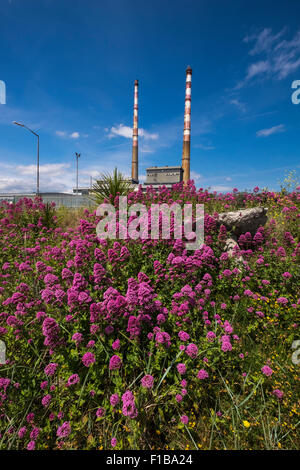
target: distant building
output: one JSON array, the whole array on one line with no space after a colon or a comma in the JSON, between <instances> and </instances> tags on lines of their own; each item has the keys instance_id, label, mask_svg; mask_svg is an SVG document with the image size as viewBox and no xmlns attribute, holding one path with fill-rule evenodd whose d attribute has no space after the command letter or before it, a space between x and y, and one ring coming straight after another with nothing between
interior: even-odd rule
<instances>
[{"instance_id":1,"label":"distant building","mask_svg":"<svg viewBox=\"0 0 300 470\"><path fill-rule=\"evenodd\" d=\"M78 187L78 194L85 195L89 195L92 189L93 188L83 187ZM77 188L73 188L73 193L77 194Z\"/></svg>"},{"instance_id":2,"label":"distant building","mask_svg":"<svg viewBox=\"0 0 300 470\"><path fill-rule=\"evenodd\" d=\"M150 167L146 169L146 182L143 184L146 186L150 186L156 187L165 186L171 188L173 184L180 183L183 179L183 170L181 166L163 166L161 167Z\"/></svg>"}]
</instances>

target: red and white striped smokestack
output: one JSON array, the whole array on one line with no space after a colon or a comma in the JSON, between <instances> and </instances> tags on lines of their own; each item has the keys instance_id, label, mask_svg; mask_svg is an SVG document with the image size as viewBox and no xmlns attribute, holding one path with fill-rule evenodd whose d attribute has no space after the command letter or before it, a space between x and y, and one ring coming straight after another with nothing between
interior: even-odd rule
<instances>
[{"instance_id":1,"label":"red and white striped smokestack","mask_svg":"<svg viewBox=\"0 0 300 470\"><path fill-rule=\"evenodd\" d=\"M133 129L133 136L132 157L132 180L133 182L138 183L138 80L135 80L134 85L134 108Z\"/></svg>"},{"instance_id":2,"label":"red and white striped smokestack","mask_svg":"<svg viewBox=\"0 0 300 470\"><path fill-rule=\"evenodd\" d=\"M190 178L190 146L191 124L191 86L192 70L189 65L186 70L186 86L185 101L184 124L183 147L182 160L183 176L183 180L186 184Z\"/></svg>"}]
</instances>

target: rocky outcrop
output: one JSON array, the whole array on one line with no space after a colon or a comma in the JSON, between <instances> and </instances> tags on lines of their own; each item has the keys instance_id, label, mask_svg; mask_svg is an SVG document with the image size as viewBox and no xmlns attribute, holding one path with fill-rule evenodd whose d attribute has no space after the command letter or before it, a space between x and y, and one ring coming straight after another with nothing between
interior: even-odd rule
<instances>
[{"instance_id":1,"label":"rocky outcrop","mask_svg":"<svg viewBox=\"0 0 300 470\"><path fill-rule=\"evenodd\" d=\"M217 225L224 225L228 231L237 236L249 232L254 235L259 227L264 225L267 221L267 208L259 207L253 207L255 208L243 209L232 212L227 212L219 214L217 221Z\"/></svg>"},{"instance_id":2,"label":"rocky outcrop","mask_svg":"<svg viewBox=\"0 0 300 470\"><path fill-rule=\"evenodd\" d=\"M239 245L238 245L236 237L233 234L233 236L226 239L224 248L225 252L227 252L229 257L232 258L234 257L238 263L243 263L244 259L239 253L240 249Z\"/></svg>"},{"instance_id":3,"label":"rocky outcrop","mask_svg":"<svg viewBox=\"0 0 300 470\"><path fill-rule=\"evenodd\" d=\"M237 239L240 235L249 232L254 235L260 226L264 226L267 221L267 208L259 207L253 207L255 208L243 209L232 212L227 212L219 214L217 221L217 225L224 225L231 235L226 239L224 248L229 257L235 258L238 264L243 263L244 259L241 255L237 254L240 250Z\"/></svg>"}]
</instances>

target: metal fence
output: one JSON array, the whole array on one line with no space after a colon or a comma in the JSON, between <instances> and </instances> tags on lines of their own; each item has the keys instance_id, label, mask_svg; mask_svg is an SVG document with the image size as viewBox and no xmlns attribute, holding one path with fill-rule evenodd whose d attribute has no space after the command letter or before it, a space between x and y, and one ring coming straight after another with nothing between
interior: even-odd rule
<instances>
[{"instance_id":1,"label":"metal fence","mask_svg":"<svg viewBox=\"0 0 300 470\"><path fill-rule=\"evenodd\" d=\"M61 207L62 206L70 208L85 207L90 207L95 205L88 195L83 195L79 194L55 193L41 193L40 196L44 203L54 202L57 207ZM34 194L0 194L0 201L6 201L12 203L17 203L20 199L27 198L33 199L37 196Z\"/></svg>"}]
</instances>

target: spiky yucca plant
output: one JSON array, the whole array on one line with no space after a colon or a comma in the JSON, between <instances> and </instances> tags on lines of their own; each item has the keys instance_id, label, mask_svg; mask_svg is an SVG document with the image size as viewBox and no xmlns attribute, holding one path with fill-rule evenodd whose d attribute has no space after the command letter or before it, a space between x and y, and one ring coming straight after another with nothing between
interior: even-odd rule
<instances>
[{"instance_id":1,"label":"spiky yucca plant","mask_svg":"<svg viewBox=\"0 0 300 470\"><path fill-rule=\"evenodd\" d=\"M104 199L107 199L113 201L117 195L121 196L125 196L133 189L130 181L126 180L125 176L115 168L112 174L107 172L100 175L100 179L96 181L93 185L91 192L92 199L98 204L102 203Z\"/></svg>"}]
</instances>

